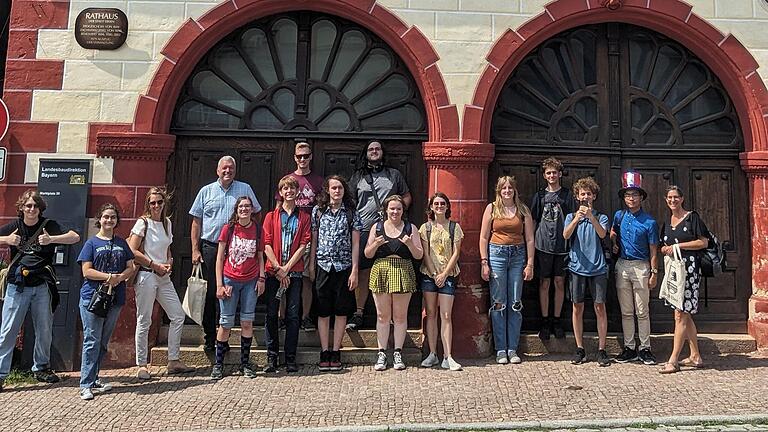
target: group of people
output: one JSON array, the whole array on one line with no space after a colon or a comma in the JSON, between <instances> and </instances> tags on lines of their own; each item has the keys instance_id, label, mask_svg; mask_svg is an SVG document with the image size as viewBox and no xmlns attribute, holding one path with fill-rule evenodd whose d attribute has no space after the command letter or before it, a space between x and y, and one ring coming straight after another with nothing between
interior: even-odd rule
<instances>
[{"instance_id":1,"label":"group of people","mask_svg":"<svg viewBox=\"0 0 768 432\"><path fill-rule=\"evenodd\" d=\"M422 290L426 315L424 331L430 352L420 366L459 370L463 368L452 356L452 310L459 271L458 260L464 233L459 223L451 219L451 199L440 191L429 198L427 221L418 228L404 217L413 199L402 173L384 164L384 150L378 141L370 141L361 152L361 165L349 181L335 174L324 179L311 172L312 149L306 141L295 144L296 169L280 179L276 194L277 205L260 218L261 206L250 185L235 180L236 161L228 155L217 161L217 180L200 189L191 208L192 263L201 265L208 287L203 318L206 350L215 356L211 379L222 379L230 335L239 309L240 337L240 369L244 376L255 377L257 368L250 362L256 302L262 295L267 306L265 333L267 357L264 373L275 373L280 367L279 331L285 323L284 366L287 373L297 372L296 355L300 328L318 332L321 346L318 365L321 371L342 370L341 348L344 331L360 329L369 290L374 296L378 350L374 370L406 369L402 350L406 338L408 306L413 293ZM684 366L703 367L692 316L697 311L700 274L697 251L706 247L706 227L697 213L684 211L682 190L672 185L665 196L671 213L660 234L656 221L640 206L646 197L639 173L625 173L619 193L627 207L615 213L609 227L609 217L593 208L600 187L591 176L577 180L572 193L560 185L563 167L557 159L547 158L542 165L547 187L535 194L529 208L519 196L514 177L504 176L497 180L495 199L483 213L479 244L483 278L490 283L490 313L497 363L521 363L518 348L521 324L523 282L538 273L542 318L541 339L565 337L560 319L565 293L565 275L570 274L569 291L573 304L572 322L577 346L573 364L586 362L582 320L587 292L593 300L598 324L599 348L596 361L603 367L611 362L605 350L607 323L605 305L609 267L602 240L608 238L615 260L616 281L624 334L624 349L614 360L656 364L650 349L648 307L649 293L657 284L657 251L669 256L677 243L690 264L684 307L675 311L676 325L673 353L661 372L672 373ZM79 307L84 332L79 396L86 401L112 387L99 379L100 366L126 297L126 281L134 284L136 300L136 377L149 380L147 337L156 300L171 320L168 332L168 373L185 373L194 370L180 361L180 344L185 315L170 276L173 266L169 192L157 186L147 192L143 211L125 240L114 233L121 216L115 204L103 204L95 216L98 233L86 241L78 257L84 278ZM37 380L52 383L59 379L49 366L53 312L58 304L55 271L51 265L56 244L78 244L81 236L42 216L47 204L35 190L28 190L17 200L18 219L0 228L0 244L11 246L11 259L0 330L0 383L8 375L15 341L27 311L31 310L36 334L33 371ZM106 291L114 300L105 314L94 313L94 298ZM677 361L686 340L692 353L688 359ZM549 315L550 285L555 285L553 317ZM394 350L388 357L390 326L393 330ZM640 344L635 343L635 316L638 322ZM438 356L438 340L442 341L442 361ZM317 315L316 328L309 311ZM418 272L412 263L421 260Z\"/></svg>"}]
</instances>

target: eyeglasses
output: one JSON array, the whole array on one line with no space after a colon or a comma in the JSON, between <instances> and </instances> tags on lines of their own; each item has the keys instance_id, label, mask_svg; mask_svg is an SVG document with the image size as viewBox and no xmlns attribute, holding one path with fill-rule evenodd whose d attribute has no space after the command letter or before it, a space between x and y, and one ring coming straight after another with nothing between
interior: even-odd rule
<instances>
[{"instance_id":1,"label":"eyeglasses","mask_svg":"<svg viewBox=\"0 0 768 432\"><path fill-rule=\"evenodd\" d=\"M237 206L239 207L237 208L242 209L248 209L252 208L252 205L248 204L242 204Z\"/></svg>"},{"instance_id":2,"label":"eyeglasses","mask_svg":"<svg viewBox=\"0 0 768 432\"><path fill-rule=\"evenodd\" d=\"M631 192L629 193L625 193L623 197L636 198L640 197L640 194L636 192Z\"/></svg>"},{"instance_id":3,"label":"eyeglasses","mask_svg":"<svg viewBox=\"0 0 768 432\"><path fill-rule=\"evenodd\" d=\"M164 204L164 200L158 200L156 201L150 201L149 204L151 206L159 206Z\"/></svg>"},{"instance_id":4,"label":"eyeglasses","mask_svg":"<svg viewBox=\"0 0 768 432\"><path fill-rule=\"evenodd\" d=\"M101 216L102 219L111 220L116 220L117 218L117 216L115 215L106 215L106 214Z\"/></svg>"},{"instance_id":5,"label":"eyeglasses","mask_svg":"<svg viewBox=\"0 0 768 432\"><path fill-rule=\"evenodd\" d=\"M433 202L433 206L437 207L441 207L446 206L446 203L444 202Z\"/></svg>"},{"instance_id":6,"label":"eyeglasses","mask_svg":"<svg viewBox=\"0 0 768 432\"><path fill-rule=\"evenodd\" d=\"M24 207L26 209L31 209L38 208L40 207L36 204L25 204Z\"/></svg>"},{"instance_id":7,"label":"eyeglasses","mask_svg":"<svg viewBox=\"0 0 768 432\"><path fill-rule=\"evenodd\" d=\"M310 159L311 157L311 153L307 154L303 154L295 155L295 158L301 160Z\"/></svg>"}]
</instances>

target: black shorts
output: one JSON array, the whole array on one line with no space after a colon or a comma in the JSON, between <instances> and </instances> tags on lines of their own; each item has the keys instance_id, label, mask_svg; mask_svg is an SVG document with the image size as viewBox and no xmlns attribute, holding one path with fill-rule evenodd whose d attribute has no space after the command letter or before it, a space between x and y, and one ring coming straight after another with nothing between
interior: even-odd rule
<instances>
[{"instance_id":1,"label":"black shorts","mask_svg":"<svg viewBox=\"0 0 768 432\"><path fill-rule=\"evenodd\" d=\"M540 278L544 278L561 277L565 276L566 265L565 260L567 256L566 254L560 255L552 254L536 250L535 257L538 270L537 272Z\"/></svg>"},{"instance_id":2,"label":"black shorts","mask_svg":"<svg viewBox=\"0 0 768 432\"><path fill-rule=\"evenodd\" d=\"M587 289L589 290L591 298L595 304L605 304L607 295L608 275L606 274L591 276L587 276L579 275L575 273L571 273L570 282L570 294L572 303L584 303Z\"/></svg>"},{"instance_id":3,"label":"black shorts","mask_svg":"<svg viewBox=\"0 0 768 432\"><path fill-rule=\"evenodd\" d=\"M315 297L318 317L328 317L333 315L340 316L347 316L353 314L356 310L356 302L354 291L350 291L348 287L348 282L351 272L351 268L346 269L338 272L334 270L327 272L318 266L317 271L315 285Z\"/></svg>"},{"instance_id":4,"label":"black shorts","mask_svg":"<svg viewBox=\"0 0 768 432\"><path fill-rule=\"evenodd\" d=\"M359 256L359 270L367 270L373 268L374 259L368 258L365 256L364 251L371 231L360 231ZM375 230L375 225L371 228Z\"/></svg>"}]
</instances>

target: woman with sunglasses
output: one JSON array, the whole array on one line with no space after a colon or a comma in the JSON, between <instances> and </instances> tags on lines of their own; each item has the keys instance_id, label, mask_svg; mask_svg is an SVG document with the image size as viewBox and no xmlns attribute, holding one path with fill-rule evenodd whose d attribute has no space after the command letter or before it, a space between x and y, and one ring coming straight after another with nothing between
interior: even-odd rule
<instances>
[{"instance_id":1,"label":"woman with sunglasses","mask_svg":"<svg viewBox=\"0 0 768 432\"><path fill-rule=\"evenodd\" d=\"M139 266L134 285L137 321L135 334L137 377L144 380L152 378L147 368L148 356L148 334L152 321L152 314L155 301L159 303L168 316L170 323L168 334L168 361L167 370L169 374L187 373L194 370L180 361L180 345L185 315L170 276L173 260L170 247L173 239L172 228L167 210L168 194L164 188L152 187L146 195L143 214L136 222L132 229L128 242L135 257L135 261Z\"/></svg>"},{"instance_id":2,"label":"woman with sunglasses","mask_svg":"<svg viewBox=\"0 0 768 432\"><path fill-rule=\"evenodd\" d=\"M111 385L100 380L99 375L101 363L106 353L110 339L126 297L126 281L133 273L133 262L134 256L127 242L115 234L114 230L119 223L119 213L115 205L108 203L101 206L97 213L95 226L99 229L98 233L86 241L77 259L81 266L84 280L80 293L79 309L83 327L83 338L80 385L80 397L84 400L94 399L94 394L111 390ZM106 317L101 317L89 311L88 306L96 290L103 289L104 285L111 288L115 300Z\"/></svg>"}]
</instances>

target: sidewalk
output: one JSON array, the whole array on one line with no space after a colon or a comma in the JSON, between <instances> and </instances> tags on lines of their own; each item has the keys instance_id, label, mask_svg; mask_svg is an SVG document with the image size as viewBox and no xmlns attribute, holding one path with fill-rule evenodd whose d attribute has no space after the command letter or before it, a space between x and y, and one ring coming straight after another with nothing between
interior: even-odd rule
<instances>
[{"instance_id":1,"label":"sidewalk","mask_svg":"<svg viewBox=\"0 0 768 432\"><path fill-rule=\"evenodd\" d=\"M346 426L345 430L382 429L389 425L404 429L423 430L439 425L449 428L475 423L475 429L506 428L510 429L556 427L555 420L585 420L576 426L562 423L561 428L605 429L612 426L604 420L619 419L625 422L614 426L626 428L632 423L643 424L675 421L683 416L730 416L721 423L732 423L740 417L747 423L764 424L768 418L768 358L759 354L706 357L707 368L665 376L657 373L658 368L634 363L600 368L593 362L573 367L565 356L524 357L522 365L497 365L487 361L463 361L466 370L458 372L411 367L404 371L374 372L371 366L353 366L342 372L320 374L315 366L303 366L299 374L268 376L261 375L252 380L231 374L217 383L208 379L208 367L188 376L160 376L146 383L133 378L133 369L105 371L103 378L115 385L113 390L88 402L79 400L77 374L70 374L60 383L52 386L32 385L6 388L0 395L0 426L5 430L108 430L121 431L261 429L266 428L326 428ZM154 374L162 373L162 368L154 368Z\"/></svg>"}]
</instances>

